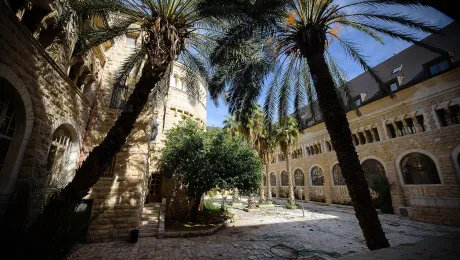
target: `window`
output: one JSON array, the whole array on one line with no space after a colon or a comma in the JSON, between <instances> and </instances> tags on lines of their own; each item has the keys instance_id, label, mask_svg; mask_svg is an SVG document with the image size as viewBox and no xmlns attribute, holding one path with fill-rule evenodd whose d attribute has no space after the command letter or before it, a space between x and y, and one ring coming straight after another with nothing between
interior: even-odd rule
<instances>
[{"instance_id":1,"label":"window","mask_svg":"<svg viewBox=\"0 0 460 260\"><path fill-rule=\"evenodd\" d=\"M125 42L126 45L132 46L136 46L137 39L138 38L133 35L126 35Z\"/></svg>"},{"instance_id":2,"label":"window","mask_svg":"<svg viewBox=\"0 0 460 260\"><path fill-rule=\"evenodd\" d=\"M16 111L10 93L4 90L7 88L5 86L1 86L0 93L0 153L0 171L1 171L5 162L6 157L8 153L9 147L13 139L16 127L16 118L15 113Z\"/></svg>"},{"instance_id":3,"label":"window","mask_svg":"<svg viewBox=\"0 0 460 260\"><path fill-rule=\"evenodd\" d=\"M401 65L395 68L394 69L392 72L392 74L394 74L400 71L401 71L403 65L401 63Z\"/></svg>"},{"instance_id":4,"label":"window","mask_svg":"<svg viewBox=\"0 0 460 260\"><path fill-rule=\"evenodd\" d=\"M372 133L373 131L375 141L378 141L376 142L380 141L379 132L378 134L378 129L376 128L372 128Z\"/></svg>"},{"instance_id":5,"label":"window","mask_svg":"<svg viewBox=\"0 0 460 260\"><path fill-rule=\"evenodd\" d=\"M362 101L360 96L359 96L355 98L354 101L356 107L359 107L361 105Z\"/></svg>"},{"instance_id":6,"label":"window","mask_svg":"<svg viewBox=\"0 0 460 260\"><path fill-rule=\"evenodd\" d=\"M329 141L327 141L325 142L326 152L330 152L332 150L331 145Z\"/></svg>"},{"instance_id":7,"label":"window","mask_svg":"<svg viewBox=\"0 0 460 260\"><path fill-rule=\"evenodd\" d=\"M333 177L334 185L338 186L342 186L346 185L344 178L342 174L341 169L339 165L340 164L336 164L333 168Z\"/></svg>"},{"instance_id":8,"label":"window","mask_svg":"<svg viewBox=\"0 0 460 260\"><path fill-rule=\"evenodd\" d=\"M110 108L119 109L123 109L126 103L128 96L128 88L124 86L115 85L113 89L110 104Z\"/></svg>"},{"instance_id":9,"label":"window","mask_svg":"<svg viewBox=\"0 0 460 260\"><path fill-rule=\"evenodd\" d=\"M103 177L113 177L114 175L115 165L116 157L117 156L113 157L110 163L105 170L102 176Z\"/></svg>"},{"instance_id":10,"label":"window","mask_svg":"<svg viewBox=\"0 0 460 260\"><path fill-rule=\"evenodd\" d=\"M318 144L316 145L320 155L322 152L321 146L322 145Z\"/></svg>"},{"instance_id":11,"label":"window","mask_svg":"<svg viewBox=\"0 0 460 260\"><path fill-rule=\"evenodd\" d=\"M359 132L358 135L360 144L366 144L366 140L364 134L361 132Z\"/></svg>"},{"instance_id":12,"label":"window","mask_svg":"<svg viewBox=\"0 0 460 260\"><path fill-rule=\"evenodd\" d=\"M49 186L55 188L63 188L67 183L70 179L69 173L71 173L68 168L72 163L71 160L71 154L72 142L71 133L65 125L60 125L54 132L52 136L52 140L50 148L47 159L47 170L51 171Z\"/></svg>"},{"instance_id":13,"label":"window","mask_svg":"<svg viewBox=\"0 0 460 260\"><path fill-rule=\"evenodd\" d=\"M312 186L323 186L324 184L324 176L323 172L321 168L317 166L314 166L311 171L311 174Z\"/></svg>"},{"instance_id":14,"label":"window","mask_svg":"<svg viewBox=\"0 0 460 260\"><path fill-rule=\"evenodd\" d=\"M304 183L304 174L302 170L298 169L296 169L294 175L295 182L295 186L302 186L306 185Z\"/></svg>"},{"instance_id":15,"label":"window","mask_svg":"<svg viewBox=\"0 0 460 260\"><path fill-rule=\"evenodd\" d=\"M306 147L306 155L309 156L311 155L310 148L308 147Z\"/></svg>"},{"instance_id":16,"label":"window","mask_svg":"<svg viewBox=\"0 0 460 260\"><path fill-rule=\"evenodd\" d=\"M401 169L405 184L441 184L438 172L435 164L433 160L428 156L424 154L420 153L410 153L404 157L401 161Z\"/></svg>"},{"instance_id":17,"label":"window","mask_svg":"<svg viewBox=\"0 0 460 260\"><path fill-rule=\"evenodd\" d=\"M356 134L352 134L352 137L354 145L357 146L359 145L359 142L357 137Z\"/></svg>"},{"instance_id":18,"label":"window","mask_svg":"<svg viewBox=\"0 0 460 260\"><path fill-rule=\"evenodd\" d=\"M424 124L424 116L422 115L418 115L414 118L416 118L416 120L420 127L421 131L426 131L426 128Z\"/></svg>"},{"instance_id":19,"label":"window","mask_svg":"<svg viewBox=\"0 0 460 260\"><path fill-rule=\"evenodd\" d=\"M416 129L412 118L406 118L405 120L407 127L409 133L412 134L416 133Z\"/></svg>"},{"instance_id":20,"label":"window","mask_svg":"<svg viewBox=\"0 0 460 260\"><path fill-rule=\"evenodd\" d=\"M393 93L394 92L398 90L398 83L396 82L394 82L390 84L390 89Z\"/></svg>"},{"instance_id":21,"label":"window","mask_svg":"<svg viewBox=\"0 0 460 260\"><path fill-rule=\"evenodd\" d=\"M372 134L370 130L365 130L365 132L368 143L373 143L374 141L373 135Z\"/></svg>"},{"instance_id":22,"label":"window","mask_svg":"<svg viewBox=\"0 0 460 260\"><path fill-rule=\"evenodd\" d=\"M365 176L368 185L371 185L373 177L375 176L385 176L385 171L383 165L378 161L374 159L368 159L362 163L362 166Z\"/></svg>"},{"instance_id":23,"label":"window","mask_svg":"<svg viewBox=\"0 0 460 260\"><path fill-rule=\"evenodd\" d=\"M429 70L431 75L434 76L450 68L450 64L447 60L443 60L443 61L437 63L433 65L429 66Z\"/></svg>"},{"instance_id":24,"label":"window","mask_svg":"<svg viewBox=\"0 0 460 260\"><path fill-rule=\"evenodd\" d=\"M387 125L388 133L390 138L396 138L397 134L396 136L396 130L394 126L392 125L394 124L387 124L386 127Z\"/></svg>"},{"instance_id":25,"label":"window","mask_svg":"<svg viewBox=\"0 0 460 260\"><path fill-rule=\"evenodd\" d=\"M281 186L288 186L288 173L286 171L282 171L281 174Z\"/></svg>"},{"instance_id":26,"label":"window","mask_svg":"<svg viewBox=\"0 0 460 260\"><path fill-rule=\"evenodd\" d=\"M273 171L270 175L270 184L271 186L275 186L277 185L276 182L276 175Z\"/></svg>"},{"instance_id":27,"label":"window","mask_svg":"<svg viewBox=\"0 0 460 260\"><path fill-rule=\"evenodd\" d=\"M396 121L398 122L395 122L398 132L399 136L405 136L406 134L405 128L402 122L400 121Z\"/></svg>"},{"instance_id":28,"label":"window","mask_svg":"<svg viewBox=\"0 0 460 260\"><path fill-rule=\"evenodd\" d=\"M267 186L267 179L265 174L263 174L263 186Z\"/></svg>"},{"instance_id":29,"label":"window","mask_svg":"<svg viewBox=\"0 0 460 260\"><path fill-rule=\"evenodd\" d=\"M459 124L460 120L460 106L458 105L452 105L454 106L449 106L450 117L452 125L453 124Z\"/></svg>"}]
</instances>

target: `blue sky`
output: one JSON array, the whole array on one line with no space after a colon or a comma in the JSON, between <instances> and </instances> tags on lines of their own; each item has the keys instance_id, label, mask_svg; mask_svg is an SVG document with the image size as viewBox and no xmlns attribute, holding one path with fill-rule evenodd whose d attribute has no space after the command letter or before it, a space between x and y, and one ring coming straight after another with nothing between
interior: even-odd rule
<instances>
[{"instance_id":1,"label":"blue sky","mask_svg":"<svg viewBox=\"0 0 460 260\"><path fill-rule=\"evenodd\" d=\"M400 52L411 45L406 42L384 37L384 43L383 45L357 31L344 29L340 33L341 37L351 40L359 45L370 66L374 66L389 58L395 53ZM422 8L420 7L414 8L397 7L388 11L402 13L424 20L423 21L442 27L450 23L452 20L436 10L429 8ZM346 55L338 44L332 43L330 51L337 61L339 65L346 73L347 78L351 79L363 73L362 69L358 64L354 62ZM227 107L221 100L216 108L213 101L208 98L207 107L207 126L222 126L222 123L228 113ZM428 34L414 32L418 37L423 38ZM259 99L259 103L262 104L264 99L264 94Z\"/></svg>"}]
</instances>

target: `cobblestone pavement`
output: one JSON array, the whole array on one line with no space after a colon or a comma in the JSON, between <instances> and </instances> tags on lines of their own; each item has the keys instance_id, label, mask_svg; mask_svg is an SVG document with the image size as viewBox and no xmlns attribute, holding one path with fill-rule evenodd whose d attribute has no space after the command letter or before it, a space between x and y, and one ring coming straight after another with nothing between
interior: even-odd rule
<instances>
[{"instance_id":1,"label":"cobblestone pavement","mask_svg":"<svg viewBox=\"0 0 460 260\"><path fill-rule=\"evenodd\" d=\"M309 203L304 205L305 213L304 217L301 209L293 210L286 209L279 205L272 208L264 208L257 212L248 213L238 208L228 208L240 218L229 226L210 236L189 238L172 238L166 239L142 238L135 244L124 242L116 242L85 244L77 245L76 250L68 259L178 259L182 260L191 259L266 259L270 258L279 259L295 258L312 259L332 259L368 251L356 219L352 210L333 206L323 206ZM395 215L380 215L380 219L387 237L392 246L409 243L432 237L460 231L456 228L445 226L414 222Z\"/></svg>"}]
</instances>

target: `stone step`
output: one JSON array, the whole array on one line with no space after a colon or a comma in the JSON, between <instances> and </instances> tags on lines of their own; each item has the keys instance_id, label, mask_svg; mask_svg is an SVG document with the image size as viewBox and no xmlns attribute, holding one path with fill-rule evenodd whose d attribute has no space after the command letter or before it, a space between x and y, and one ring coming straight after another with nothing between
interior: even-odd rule
<instances>
[{"instance_id":1,"label":"stone step","mask_svg":"<svg viewBox=\"0 0 460 260\"><path fill-rule=\"evenodd\" d=\"M141 220L140 224L143 225L145 225L152 224L156 225L160 222L157 220Z\"/></svg>"},{"instance_id":2,"label":"stone step","mask_svg":"<svg viewBox=\"0 0 460 260\"><path fill-rule=\"evenodd\" d=\"M142 212L144 214L159 214L159 210L146 209L144 208Z\"/></svg>"},{"instance_id":3,"label":"stone step","mask_svg":"<svg viewBox=\"0 0 460 260\"><path fill-rule=\"evenodd\" d=\"M138 228L141 230L151 230L156 229L154 230L158 229L159 225L158 223L154 224L155 223L151 223L143 224L141 223L140 227Z\"/></svg>"},{"instance_id":4,"label":"stone step","mask_svg":"<svg viewBox=\"0 0 460 260\"><path fill-rule=\"evenodd\" d=\"M160 208L160 203L153 203L151 204L144 204L144 208Z\"/></svg>"},{"instance_id":5,"label":"stone step","mask_svg":"<svg viewBox=\"0 0 460 260\"><path fill-rule=\"evenodd\" d=\"M160 216L142 216L141 220L144 221L158 221L159 217Z\"/></svg>"},{"instance_id":6,"label":"stone step","mask_svg":"<svg viewBox=\"0 0 460 260\"><path fill-rule=\"evenodd\" d=\"M147 232L143 233L145 232L139 232L139 236L140 238L147 237L156 237L158 232L155 230L156 231Z\"/></svg>"}]
</instances>

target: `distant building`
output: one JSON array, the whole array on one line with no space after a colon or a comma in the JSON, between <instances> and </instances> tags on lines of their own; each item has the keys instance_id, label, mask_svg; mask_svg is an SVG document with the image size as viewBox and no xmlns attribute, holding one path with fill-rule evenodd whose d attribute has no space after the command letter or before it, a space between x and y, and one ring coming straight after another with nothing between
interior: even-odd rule
<instances>
[{"instance_id":1,"label":"distant building","mask_svg":"<svg viewBox=\"0 0 460 260\"><path fill-rule=\"evenodd\" d=\"M428 37L422 41L447 51L452 57L442 57L438 54L417 46L412 46L374 67L378 73L396 95L394 99L382 94L376 83L368 73L363 73L350 81L353 96L362 116L358 117L353 110L347 113L353 140L368 181L375 175L385 175L392 185L391 190L392 202L396 213L419 221L460 226L460 147L460 24L452 23L441 30L441 34ZM302 132L299 145L292 154L293 181L297 198L303 196L308 200L328 203L349 204L351 200L339 167L332 143L318 112L314 119L308 105L300 112ZM281 154L277 154L274 163L270 165L271 169L270 181L273 193L280 197L287 197L288 192L285 160Z\"/></svg>"}]
</instances>

